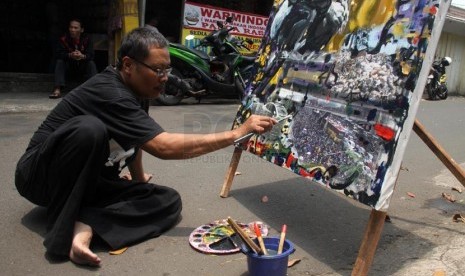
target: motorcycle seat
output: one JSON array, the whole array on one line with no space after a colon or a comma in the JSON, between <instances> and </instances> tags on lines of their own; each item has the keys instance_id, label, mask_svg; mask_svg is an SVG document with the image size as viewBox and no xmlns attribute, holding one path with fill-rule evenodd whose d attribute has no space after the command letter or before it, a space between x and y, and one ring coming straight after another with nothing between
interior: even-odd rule
<instances>
[{"instance_id":1,"label":"motorcycle seat","mask_svg":"<svg viewBox=\"0 0 465 276\"><path fill-rule=\"evenodd\" d=\"M210 61L211 57L206 53L202 51L187 47L181 44L175 43L170 43L170 47L175 47L180 49L184 51L188 51L193 53L203 59L207 61Z\"/></svg>"}]
</instances>

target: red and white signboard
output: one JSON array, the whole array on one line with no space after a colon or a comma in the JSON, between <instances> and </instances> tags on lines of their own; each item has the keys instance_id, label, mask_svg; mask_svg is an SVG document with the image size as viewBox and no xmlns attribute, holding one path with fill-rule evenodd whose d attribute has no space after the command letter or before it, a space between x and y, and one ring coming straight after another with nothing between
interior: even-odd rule
<instances>
[{"instance_id":1,"label":"red and white signboard","mask_svg":"<svg viewBox=\"0 0 465 276\"><path fill-rule=\"evenodd\" d=\"M187 35L194 35L196 39L200 39L212 31L218 28L217 21L224 22L228 17L232 17L233 19L232 25L236 27L236 29L230 33L241 39L251 38L254 43L251 50L255 52L258 48L265 31L268 21L268 17L247 13L240 12L216 7L189 2L185 2L185 6L183 20L183 24L182 41L185 42L184 40Z\"/></svg>"}]
</instances>

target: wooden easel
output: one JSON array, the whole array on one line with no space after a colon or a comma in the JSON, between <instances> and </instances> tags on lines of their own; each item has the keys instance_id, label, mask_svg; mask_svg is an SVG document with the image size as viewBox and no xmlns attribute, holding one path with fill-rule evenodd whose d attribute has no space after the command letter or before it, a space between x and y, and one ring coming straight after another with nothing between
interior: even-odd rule
<instances>
[{"instance_id":1,"label":"wooden easel","mask_svg":"<svg viewBox=\"0 0 465 276\"><path fill-rule=\"evenodd\" d=\"M362 276L367 275L372 263L377 246L380 239L386 216L386 212L376 210L372 209L364 234L357 258L352 272L352 276ZM413 130L452 173L465 188L465 173L455 161L434 138L433 136L429 134L418 120L415 120ZM232 184L240 159L242 153L242 149L236 146L220 193L220 196L224 198L228 197Z\"/></svg>"}]
</instances>

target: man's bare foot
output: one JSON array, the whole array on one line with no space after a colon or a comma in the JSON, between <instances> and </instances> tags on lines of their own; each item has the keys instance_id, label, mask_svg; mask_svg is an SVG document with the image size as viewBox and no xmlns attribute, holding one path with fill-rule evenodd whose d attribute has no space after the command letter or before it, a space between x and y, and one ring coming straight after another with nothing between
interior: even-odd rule
<instances>
[{"instance_id":1,"label":"man's bare foot","mask_svg":"<svg viewBox=\"0 0 465 276\"><path fill-rule=\"evenodd\" d=\"M73 238L72 245L69 255L71 261L77 264L82 265L99 266L102 260L94 253L89 249L93 234L92 229L89 225L76 221L74 228L74 234Z\"/></svg>"},{"instance_id":2,"label":"man's bare foot","mask_svg":"<svg viewBox=\"0 0 465 276\"><path fill-rule=\"evenodd\" d=\"M49 96L50 99L57 99L61 97L61 91L60 87L55 87L53 92Z\"/></svg>"}]
</instances>

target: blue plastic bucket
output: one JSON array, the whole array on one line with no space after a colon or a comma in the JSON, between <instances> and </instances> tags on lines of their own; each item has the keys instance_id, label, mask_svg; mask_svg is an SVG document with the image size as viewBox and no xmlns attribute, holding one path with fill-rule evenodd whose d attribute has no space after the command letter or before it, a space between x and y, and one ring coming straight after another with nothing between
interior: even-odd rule
<instances>
[{"instance_id":1,"label":"blue plastic bucket","mask_svg":"<svg viewBox=\"0 0 465 276\"><path fill-rule=\"evenodd\" d=\"M250 276L285 276L287 273L288 258L290 254L294 252L294 248L293 244L289 240L285 240L282 253L278 255L259 255L251 251L246 252L243 248L243 252L247 255L247 259L248 271ZM272 251L277 252L280 238L278 237L263 237L265 248Z\"/></svg>"}]
</instances>

